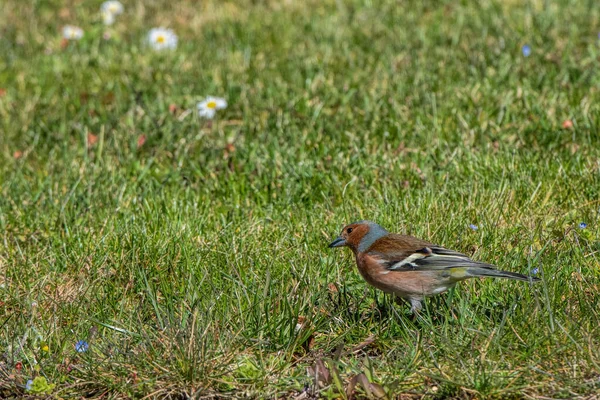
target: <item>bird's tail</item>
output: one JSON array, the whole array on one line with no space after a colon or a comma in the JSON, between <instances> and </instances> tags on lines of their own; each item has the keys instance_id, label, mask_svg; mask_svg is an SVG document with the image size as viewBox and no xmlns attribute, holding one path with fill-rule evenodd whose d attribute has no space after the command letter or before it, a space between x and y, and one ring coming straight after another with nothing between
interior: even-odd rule
<instances>
[{"instance_id":1,"label":"bird's tail","mask_svg":"<svg viewBox=\"0 0 600 400\"><path fill-rule=\"evenodd\" d=\"M475 277L490 277L511 279L523 281L534 282L540 281L540 279L536 277L527 276L522 274L506 271L483 267L470 267L467 271L468 274Z\"/></svg>"}]
</instances>

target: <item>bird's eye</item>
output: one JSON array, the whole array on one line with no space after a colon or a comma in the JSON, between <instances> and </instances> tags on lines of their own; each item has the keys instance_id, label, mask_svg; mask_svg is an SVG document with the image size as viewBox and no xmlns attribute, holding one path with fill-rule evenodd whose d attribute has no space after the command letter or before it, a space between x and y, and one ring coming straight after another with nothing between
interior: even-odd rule
<instances>
[{"instance_id":1,"label":"bird's eye","mask_svg":"<svg viewBox=\"0 0 600 400\"><path fill-rule=\"evenodd\" d=\"M349 234L354 230L352 228L348 228L347 231L348 235Z\"/></svg>"}]
</instances>

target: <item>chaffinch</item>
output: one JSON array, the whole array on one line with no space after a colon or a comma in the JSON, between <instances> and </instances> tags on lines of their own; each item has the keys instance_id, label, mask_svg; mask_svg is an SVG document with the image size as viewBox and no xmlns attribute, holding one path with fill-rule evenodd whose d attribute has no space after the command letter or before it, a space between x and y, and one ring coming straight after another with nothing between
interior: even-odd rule
<instances>
[{"instance_id":1,"label":"chaffinch","mask_svg":"<svg viewBox=\"0 0 600 400\"><path fill-rule=\"evenodd\" d=\"M361 221L345 226L339 236L329 244L329 248L347 246L354 252L358 269L363 278L371 285L385 292L391 293L410 302L412 312L418 312L422 307L423 298L441 293L455 286L457 282L476 277L491 277L512 279L531 282L538 281L540 279L512 272L498 270L495 266L471 260L468 256L411 236L390 233L378 224L370 221Z\"/></svg>"}]
</instances>

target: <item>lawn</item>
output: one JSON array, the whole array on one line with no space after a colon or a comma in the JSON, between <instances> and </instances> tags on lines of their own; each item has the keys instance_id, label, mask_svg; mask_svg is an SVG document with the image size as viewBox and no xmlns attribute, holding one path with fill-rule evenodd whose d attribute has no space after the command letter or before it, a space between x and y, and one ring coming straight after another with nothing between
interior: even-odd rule
<instances>
[{"instance_id":1,"label":"lawn","mask_svg":"<svg viewBox=\"0 0 600 400\"><path fill-rule=\"evenodd\" d=\"M600 391L600 72L600 9L594 1L238 0L234 1L122 0L124 12L105 28L97 0L2 0L0 10L0 397L46 396L62 398L335 398L387 396L391 398L591 398ZM508 270L542 277L540 284L500 280L473 280L427 301L421 316L412 319L408 307L366 285L357 271L351 251L326 248L345 223L371 219L395 232L412 234ZM146 41L149 30L164 25L179 36L176 49L154 50ZM209 95L225 98L229 104L212 119L200 118L195 106ZM62 40L64 25L77 25L85 31L81 40Z\"/></svg>"}]
</instances>

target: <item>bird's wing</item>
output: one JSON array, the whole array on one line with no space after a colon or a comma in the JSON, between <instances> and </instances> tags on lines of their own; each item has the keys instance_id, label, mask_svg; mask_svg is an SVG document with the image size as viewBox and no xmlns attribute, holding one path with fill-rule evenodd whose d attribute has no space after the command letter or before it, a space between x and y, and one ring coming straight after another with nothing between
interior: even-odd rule
<instances>
[{"instance_id":1,"label":"bird's wing","mask_svg":"<svg viewBox=\"0 0 600 400\"><path fill-rule=\"evenodd\" d=\"M474 261L464 254L435 245L430 243L410 236L390 234L374 243L368 250L369 253L381 260L383 265L389 270L394 271L437 270L460 267L477 267L489 269L495 269L495 266L488 264Z\"/></svg>"},{"instance_id":2,"label":"bird's wing","mask_svg":"<svg viewBox=\"0 0 600 400\"><path fill-rule=\"evenodd\" d=\"M392 271L423 270L440 270L459 267L477 267L482 268L495 269L495 266L471 260L469 257L461 253L438 246L427 246L401 258L395 259L392 257L386 260L385 264L386 268Z\"/></svg>"}]
</instances>

